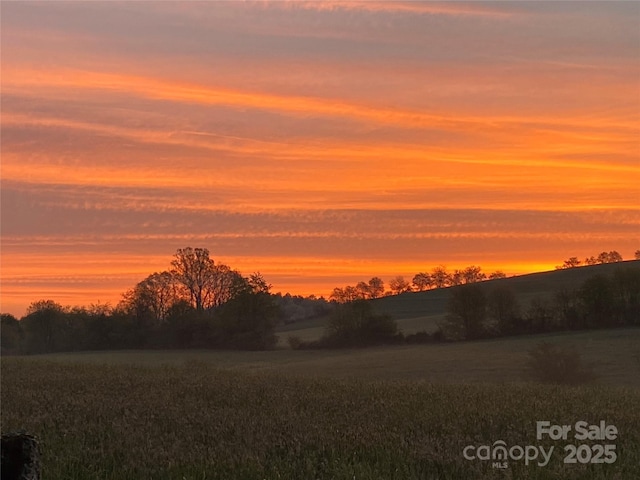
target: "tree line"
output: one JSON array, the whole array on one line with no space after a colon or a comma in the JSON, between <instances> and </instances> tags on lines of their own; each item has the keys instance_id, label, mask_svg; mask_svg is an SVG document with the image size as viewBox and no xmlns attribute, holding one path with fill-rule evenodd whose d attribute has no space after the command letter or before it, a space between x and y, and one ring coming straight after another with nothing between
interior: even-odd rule
<instances>
[{"instance_id":1,"label":"tree line","mask_svg":"<svg viewBox=\"0 0 640 480\"><path fill-rule=\"evenodd\" d=\"M445 266L440 265L427 272L417 273L410 282L402 276L396 276L389 281L389 290L385 289L384 281L378 277L373 277L367 282L359 282L356 286L335 287L330 296L330 299L339 303L345 303L357 300L375 299L384 296L397 295L407 292L428 290L478 282L488 279L506 278L506 274L500 270L493 272L488 275L483 272L481 267L472 265L462 269L456 269L450 272Z\"/></svg>"},{"instance_id":2,"label":"tree line","mask_svg":"<svg viewBox=\"0 0 640 480\"><path fill-rule=\"evenodd\" d=\"M323 298L271 294L271 287L259 272L245 277L225 264L213 262L207 249L188 247L176 250L168 270L151 274L125 293L116 307L100 304L84 307L65 307L51 300L32 302L21 321L6 313L1 316L1 348L3 354L138 348L206 348L269 349L276 345L275 327L279 322L289 323L307 318L329 316L323 338L316 342L303 342L295 338L289 339L292 348L361 346L384 343L409 343L483 338L499 336L630 325L640 325L640 268L618 269L611 277L594 276L577 289L558 291L553 299L536 298L525 308L519 305L514 292L504 287L491 288L481 280L506 277L500 270L487 277L477 265L449 272L442 266L417 274L410 285L401 277L392 278L389 292L385 291L384 283L379 277L334 291L329 302ZM452 286L447 321L434 333L421 332L403 336L393 318L376 313L368 300L391 294ZM610 263L620 258L615 252L603 252L598 263Z\"/></svg>"},{"instance_id":3,"label":"tree line","mask_svg":"<svg viewBox=\"0 0 640 480\"><path fill-rule=\"evenodd\" d=\"M463 341L521 335L630 326L640 327L640 267L627 267L618 269L608 276L599 274L589 278L576 288L559 290L549 297L535 297L526 305L522 305L513 289L504 285L493 286L472 282L451 289L446 311L446 320L433 332L421 331L411 334L403 334L398 328L397 322L391 316L375 312L372 303L362 299L338 304L327 321L323 335L319 340L305 341L294 335L288 338L289 345L294 349L357 347L386 344L406 344Z\"/></svg>"},{"instance_id":4,"label":"tree line","mask_svg":"<svg viewBox=\"0 0 640 480\"><path fill-rule=\"evenodd\" d=\"M444 336L454 340L465 340L527 334L633 326L640 326L640 268L634 267L618 268L610 275L599 274L589 278L576 288L572 289L567 288L559 290L551 298L534 297L525 308L519 303L515 294L509 287L501 286L491 289L478 285L468 285L452 290L448 306L447 320L440 327Z\"/></svg>"},{"instance_id":5,"label":"tree line","mask_svg":"<svg viewBox=\"0 0 640 480\"><path fill-rule=\"evenodd\" d=\"M620 253L614 250L609 252L604 251L595 256L586 257L583 262L576 256L571 257L564 261L562 265L556 267L556 269L562 269L573 268L581 266L585 266L610 263L622 262L623 258ZM636 250L634 254L634 260L640 260L640 250Z\"/></svg>"},{"instance_id":6,"label":"tree line","mask_svg":"<svg viewBox=\"0 0 640 480\"><path fill-rule=\"evenodd\" d=\"M259 272L245 277L225 264L213 262L207 249L187 247L176 251L169 270L153 273L123 294L122 300L113 308L108 305L92 305L88 307L65 307L51 300L34 301L28 308L25 316L19 321L11 315L2 314L2 353L45 353L63 351L139 348L221 348L264 349L273 347L276 342L275 327L280 318L280 309L276 297L270 294L270 286Z\"/></svg>"},{"instance_id":7,"label":"tree line","mask_svg":"<svg viewBox=\"0 0 640 480\"><path fill-rule=\"evenodd\" d=\"M456 269L450 272L443 264L426 271L417 273L410 282L402 276L396 276L389 281L389 288L386 290L384 281L378 277L373 277L367 282L361 281L354 286L350 285L334 288L329 298L339 303L346 303L358 300L376 299L385 296L397 295L408 292L419 292L432 289L443 288L475 283L487 280L506 278L506 274L501 270L497 270L489 274L485 274L480 266L472 265L462 269ZM587 257L583 262L576 257L571 257L563 262L562 266L556 266L556 269L561 269L577 267L583 265L594 265L608 263L622 262L624 258L616 251L604 252L596 256ZM640 259L640 249L634 253L636 261Z\"/></svg>"}]
</instances>

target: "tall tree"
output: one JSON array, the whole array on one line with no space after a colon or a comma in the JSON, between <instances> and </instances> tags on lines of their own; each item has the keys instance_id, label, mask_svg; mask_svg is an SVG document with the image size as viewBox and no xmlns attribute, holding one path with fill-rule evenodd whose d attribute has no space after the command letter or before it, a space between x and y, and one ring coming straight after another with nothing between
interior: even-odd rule
<instances>
[{"instance_id":1,"label":"tall tree","mask_svg":"<svg viewBox=\"0 0 640 480\"><path fill-rule=\"evenodd\" d=\"M431 276L433 284L436 288L442 288L448 286L450 283L450 276L445 266L440 265L432 269Z\"/></svg>"},{"instance_id":2,"label":"tall tree","mask_svg":"<svg viewBox=\"0 0 640 480\"><path fill-rule=\"evenodd\" d=\"M150 316L153 318L154 323L162 323L166 321L170 308L177 302L185 298L186 291L175 275L167 271L153 273L135 286L135 287L124 294L123 299L119 307L139 318Z\"/></svg>"},{"instance_id":3,"label":"tall tree","mask_svg":"<svg viewBox=\"0 0 640 480\"><path fill-rule=\"evenodd\" d=\"M513 290L505 286L495 288L490 292L487 298L487 312L490 318L494 321L497 328L502 335L506 335L517 332L518 328L519 312L519 308L517 300Z\"/></svg>"},{"instance_id":4,"label":"tall tree","mask_svg":"<svg viewBox=\"0 0 640 480\"><path fill-rule=\"evenodd\" d=\"M173 268L171 272L189 293L190 301L197 311L202 311L209 308L219 306L228 301L241 291L246 286L246 281L238 272L223 264L217 264L210 258L208 249L187 247L183 249L178 249L171 264Z\"/></svg>"},{"instance_id":5,"label":"tall tree","mask_svg":"<svg viewBox=\"0 0 640 480\"><path fill-rule=\"evenodd\" d=\"M356 286L357 294L359 299L365 299L370 298L370 290L369 286L366 282L362 281L360 281Z\"/></svg>"},{"instance_id":6,"label":"tall tree","mask_svg":"<svg viewBox=\"0 0 640 480\"><path fill-rule=\"evenodd\" d=\"M480 285L465 285L452 289L448 305L448 312L447 319L451 328L465 339L476 339L482 337L484 330L484 323L486 319L487 311L487 299L485 293Z\"/></svg>"},{"instance_id":7,"label":"tall tree","mask_svg":"<svg viewBox=\"0 0 640 480\"><path fill-rule=\"evenodd\" d=\"M378 277L374 277L369 280L368 284L369 288L369 296L373 299L381 297L384 293L384 284L383 280Z\"/></svg>"},{"instance_id":8,"label":"tall tree","mask_svg":"<svg viewBox=\"0 0 640 480\"><path fill-rule=\"evenodd\" d=\"M177 250L171 263L173 268L172 272L189 293L191 301L197 311L202 311L210 293L214 282L214 261L210 258L208 249L204 248L195 248L187 247Z\"/></svg>"}]
</instances>

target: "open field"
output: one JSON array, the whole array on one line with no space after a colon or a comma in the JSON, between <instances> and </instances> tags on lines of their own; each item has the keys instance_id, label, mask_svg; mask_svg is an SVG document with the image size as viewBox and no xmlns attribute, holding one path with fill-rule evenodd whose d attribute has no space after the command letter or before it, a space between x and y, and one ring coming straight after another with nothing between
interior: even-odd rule
<instances>
[{"instance_id":1,"label":"open field","mask_svg":"<svg viewBox=\"0 0 640 480\"><path fill-rule=\"evenodd\" d=\"M144 351L92 352L2 358L2 431L27 430L41 439L45 479L125 479L425 479L632 479L640 476L640 330L630 328L566 334L543 335L473 342L390 347L340 351ZM521 373L527 350L542 341L578 348L600 376L598 384L581 387L548 386L525 382ZM509 460L507 469L492 468L491 461L464 459L462 452L467 445L492 445L500 439L511 446L554 448L550 461L541 467L542 456L525 466L524 460ZM603 420L619 429L619 437L610 441L591 441L536 439L536 424L540 419L569 426L583 420L595 425ZM614 444L617 458L613 464L564 464L565 445Z\"/></svg>"},{"instance_id":2,"label":"open field","mask_svg":"<svg viewBox=\"0 0 640 480\"><path fill-rule=\"evenodd\" d=\"M404 380L452 383L514 382L523 381L522 370L529 350L542 341L572 347L581 352L584 362L593 364L602 384L640 387L640 329L627 328L573 333L545 334L470 342L382 347L348 350L309 350L295 351L284 349L269 351L120 351L65 353L44 355L15 359L19 362L28 362L33 358L69 363L90 364L157 366L164 365L177 366L194 363L242 371L273 371L296 375L314 375L344 378L364 378L378 380Z\"/></svg>"},{"instance_id":3,"label":"open field","mask_svg":"<svg viewBox=\"0 0 640 480\"><path fill-rule=\"evenodd\" d=\"M528 384L488 384L442 385L420 382L351 380L220 369L204 363L187 361L184 365L162 366L54 362L30 358L2 359L2 431L24 429L38 436L42 445L44 478L84 480L169 479L494 479L631 479L640 476L640 417L637 413L640 390L621 387L557 387ZM536 439L536 420L572 425L582 420L595 424L604 419L619 430L619 438L605 443L614 444L617 458L613 464L563 464L565 445L581 442ZM526 466L524 460L509 460L507 470L493 469L490 461L466 460L461 453L466 446L492 445L500 439L510 446L555 447L548 463L544 464L541 455Z\"/></svg>"},{"instance_id":4,"label":"open field","mask_svg":"<svg viewBox=\"0 0 640 480\"><path fill-rule=\"evenodd\" d=\"M507 287L512 289L521 307L526 308L535 297L551 300L557 291L578 289L586 279L599 274L609 275L619 268L640 268L640 260L629 261L536 273L501 279L484 281L478 284L488 291L497 287ZM448 300L452 290L457 286L420 292L413 292L372 300L373 307L380 313L388 314L397 320L399 328L407 335L423 330L431 332L436 330L439 322L445 319ZM287 335L295 335L304 340L317 340L322 334L326 317L280 326L277 331L280 336L280 345L286 345Z\"/></svg>"}]
</instances>

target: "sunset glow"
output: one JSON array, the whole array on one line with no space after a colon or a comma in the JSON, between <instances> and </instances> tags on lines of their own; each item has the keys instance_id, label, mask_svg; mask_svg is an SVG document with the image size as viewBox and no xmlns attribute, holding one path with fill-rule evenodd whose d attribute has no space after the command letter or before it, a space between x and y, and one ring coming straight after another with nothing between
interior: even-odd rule
<instances>
[{"instance_id":1,"label":"sunset glow","mask_svg":"<svg viewBox=\"0 0 640 480\"><path fill-rule=\"evenodd\" d=\"M210 2L9 2L2 3L1 311L21 316L31 301L50 298L68 306L119 301L120 294L151 273L167 269L177 247L208 247L213 258L247 274L260 270L276 291L327 296L333 288L379 276L386 281L397 275L411 276L442 264L453 270L473 264L512 275L551 269L570 256L584 257L615 249L630 260L640 242L640 2L585 2L578 9L571 2Z\"/></svg>"}]
</instances>

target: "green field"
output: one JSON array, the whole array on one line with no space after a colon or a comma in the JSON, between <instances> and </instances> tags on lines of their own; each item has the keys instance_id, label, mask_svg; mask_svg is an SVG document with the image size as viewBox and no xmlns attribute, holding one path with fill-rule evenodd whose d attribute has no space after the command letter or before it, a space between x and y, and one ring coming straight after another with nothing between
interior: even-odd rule
<instances>
[{"instance_id":1,"label":"green field","mask_svg":"<svg viewBox=\"0 0 640 480\"><path fill-rule=\"evenodd\" d=\"M631 479L640 477L640 383L640 329L623 329L572 334L548 335L454 344L405 346L343 351L303 351L279 350L267 352L144 351L73 353L2 359L2 431L24 429L39 436L42 445L45 479L477 479L487 478L564 479ZM543 341L580 348L586 361L594 363L600 378L595 386L561 387L526 383L521 372L527 349ZM536 440L536 422L540 420L572 425L581 420L594 424L603 420L616 426L620 435L615 441L617 460L612 464L563 464L566 443L595 445L604 442ZM461 454L466 445L490 445L501 439L509 445L554 447L554 453L546 466L511 459L506 470L492 468L491 461L467 460Z\"/></svg>"},{"instance_id":2,"label":"green field","mask_svg":"<svg viewBox=\"0 0 640 480\"><path fill-rule=\"evenodd\" d=\"M610 275L619 268L640 268L640 260L628 261L535 273L502 279L484 281L479 284L488 291L497 287L507 287L513 291L520 306L526 309L534 297L551 301L556 293L563 290L574 290L579 288L585 280L596 275ZM377 312L391 315L396 320L401 331L407 335L423 330L431 333L436 330L439 322L443 321L446 316L447 304L452 290L457 286L420 292L412 292L376 299L371 301ZM306 341L319 339L322 335L326 317L279 326L280 345L285 346L288 335L295 335Z\"/></svg>"}]
</instances>

